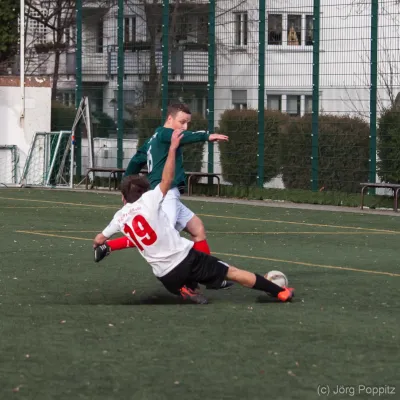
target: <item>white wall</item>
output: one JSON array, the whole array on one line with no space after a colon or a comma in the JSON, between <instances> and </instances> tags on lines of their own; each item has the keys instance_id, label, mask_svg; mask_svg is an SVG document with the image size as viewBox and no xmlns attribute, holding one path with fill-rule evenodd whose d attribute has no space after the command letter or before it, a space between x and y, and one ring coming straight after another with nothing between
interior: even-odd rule
<instances>
[{"instance_id":1,"label":"white wall","mask_svg":"<svg viewBox=\"0 0 400 400\"><path fill-rule=\"evenodd\" d=\"M20 119L22 107L21 98L21 91L19 86L19 78L4 77L0 79L0 119L1 123L0 132L0 145L17 145L19 156L18 181L19 180L29 149L31 142L35 132L46 132L50 131L51 114L51 90L49 80L46 87L42 85L47 83L43 78L38 77L26 79L25 98L25 119ZM3 181L4 177L0 176L0 182L7 183ZM1 86L6 84L15 86Z\"/></svg>"}]
</instances>

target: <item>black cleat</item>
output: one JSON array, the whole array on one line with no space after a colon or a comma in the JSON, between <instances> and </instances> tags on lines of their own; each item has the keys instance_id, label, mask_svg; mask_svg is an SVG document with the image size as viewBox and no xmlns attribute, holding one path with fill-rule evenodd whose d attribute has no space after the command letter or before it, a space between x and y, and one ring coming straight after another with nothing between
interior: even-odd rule
<instances>
[{"instance_id":1,"label":"black cleat","mask_svg":"<svg viewBox=\"0 0 400 400\"><path fill-rule=\"evenodd\" d=\"M189 300L197 304L208 304L208 300L207 299L203 294L198 291L195 291L185 286L183 286L180 290L181 297L186 300Z\"/></svg>"},{"instance_id":2,"label":"black cleat","mask_svg":"<svg viewBox=\"0 0 400 400\"><path fill-rule=\"evenodd\" d=\"M95 248L94 251L94 260L95 262L99 262L111 253L111 249L106 243L102 245Z\"/></svg>"},{"instance_id":3,"label":"black cleat","mask_svg":"<svg viewBox=\"0 0 400 400\"><path fill-rule=\"evenodd\" d=\"M206 288L212 290L227 289L234 285L234 283L230 281L224 280L223 280L219 288L218 288L211 286L206 286Z\"/></svg>"},{"instance_id":4,"label":"black cleat","mask_svg":"<svg viewBox=\"0 0 400 400\"><path fill-rule=\"evenodd\" d=\"M230 281L224 280L221 284L220 289L227 289L234 285L234 283Z\"/></svg>"}]
</instances>

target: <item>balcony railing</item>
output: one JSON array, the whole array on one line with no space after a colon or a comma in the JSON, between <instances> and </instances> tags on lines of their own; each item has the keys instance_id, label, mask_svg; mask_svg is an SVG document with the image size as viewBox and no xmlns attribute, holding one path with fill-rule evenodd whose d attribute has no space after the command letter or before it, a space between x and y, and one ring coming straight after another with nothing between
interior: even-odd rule
<instances>
[{"instance_id":1,"label":"balcony railing","mask_svg":"<svg viewBox=\"0 0 400 400\"><path fill-rule=\"evenodd\" d=\"M187 80L206 81L208 76L208 53L203 51L175 50L177 51L172 51L168 66L168 71L170 78L175 79ZM138 51L126 51L124 54L124 74L139 75L143 76L143 79L148 79L150 72L150 50L140 50ZM117 46L109 46L108 57L108 76L114 76L117 74L118 59ZM158 74L162 69L162 51L155 51L155 62Z\"/></svg>"}]
</instances>

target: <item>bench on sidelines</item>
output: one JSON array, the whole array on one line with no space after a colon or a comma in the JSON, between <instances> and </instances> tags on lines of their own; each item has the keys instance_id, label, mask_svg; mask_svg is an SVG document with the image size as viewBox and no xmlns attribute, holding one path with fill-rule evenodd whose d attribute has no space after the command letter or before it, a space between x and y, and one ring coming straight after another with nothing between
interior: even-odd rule
<instances>
[{"instance_id":1,"label":"bench on sidelines","mask_svg":"<svg viewBox=\"0 0 400 400\"><path fill-rule=\"evenodd\" d=\"M197 172L185 172L188 177L188 195L189 197L192 193L192 189L193 185L192 178L197 177L209 177L216 178L217 180L217 196L221 195L220 194L220 174L215 173Z\"/></svg>"},{"instance_id":2,"label":"bench on sidelines","mask_svg":"<svg viewBox=\"0 0 400 400\"><path fill-rule=\"evenodd\" d=\"M113 176L114 180L114 190L117 190L118 186L118 183L117 174L121 174L125 173L125 168L102 167L101 167L95 167L91 168L88 168L86 174L85 178L86 184L86 189L88 189L89 179L89 174L92 172L104 172L109 173L109 190L111 190L111 179ZM139 173L146 174L147 174L147 170L146 169L142 169ZM93 180L90 189L93 189L94 185L94 178Z\"/></svg>"},{"instance_id":3,"label":"bench on sidelines","mask_svg":"<svg viewBox=\"0 0 400 400\"><path fill-rule=\"evenodd\" d=\"M363 209L364 203L364 193L366 188L380 188L389 189L393 190L394 196L394 201L393 208L396 213L398 210L398 200L400 188L400 184L382 183L359 183L362 187L361 192L361 209Z\"/></svg>"},{"instance_id":4,"label":"bench on sidelines","mask_svg":"<svg viewBox=\"0 0 400 400\"><path fill-rule=\"evenodd\" d=\"M92 172L104 172L109 173L109 190L111 190L111 178L114 177L114 190L117 190L118 186L117 174L124 174L126 169L122 168L104 167L94 167L92 168L88 168L86 172L85 180L86 184L86 189L88 189L89 183L89 174ZM220 174L213 173L197 172L186 172L188 179L188 193L189 197L192 193L192 189L193 185L192 179L195 177L212 177L217 179L217 195L220 196ZM143 174L147 174L148 172L145 168L140 171ZM94 178L91 183L90 189L93 189L94 185Z\"/></svg>"}]
</instances>

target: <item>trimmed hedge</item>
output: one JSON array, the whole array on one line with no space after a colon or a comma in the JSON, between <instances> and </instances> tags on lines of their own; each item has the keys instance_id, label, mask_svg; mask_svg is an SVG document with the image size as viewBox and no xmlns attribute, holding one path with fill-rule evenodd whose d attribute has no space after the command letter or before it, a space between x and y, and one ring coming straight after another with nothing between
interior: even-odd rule
<instances>
[{"instance_id":1,"label":"trimmed hedge","mask_svg":"<svg viewBox=\"0 0 400 400\"><path fill-rule=\"evenodd\" d=\"M51 131L60 131L62 130L71 131L76 115L76 111L74 107L67 106L57 101L53 101L51 108ZM116 133L117 129L116 123L114 121L108 114L100 111L96 111L91 113L93 133L93 137L97 137L108 138L110 133ZM80 125L84 130L84 124L80 121ZM86 132L82 132L84 138L86 136Z\"/></svg>"},{"instance_id":2,"label":"trimmed hedge","mask_svg":"<svg viewBox=\"0 0 400 400\"><path fill-rule=\"evenodd\" d=\"M63 130L67 131L71 130L75 119L76 111L74 107L70 107L63 104L57 101L53 101L51 105L51 131L59 131Z\"/></svg>"},{"instance_id":3,"label":"trimmed hedge","mask_svg":"<svg viewBox=\"0 0 400 400\"><path fill-rule=\"evenodd\" d=\"M108 138L110 134L117 134L117 125L113 118L111 118L108 114L101 111L95 111L91 113L93 133L93 137Z\"/></svg>"},{"instance_id":4,"label":"trimmed hedge","mask_svg":"<svg viewBox=\"0 0 400 400\"><path fill-rule=\"evenodd\" d=\"M288 189L277 189L253 187L249 187L226 185L221 185L220 192L221 197L251 200L256 200L275 201L293 203L302 203L324 205L329 205L360 208L360 193L330 192L331 191L314 192L310 190ZM389 196L373 195L367 195L364 202L366 207L373 209L381 208L391 210L393 206L393 198ZM198 184L193 187L193 194L200 196L217 196L217 189L216 185L202 184Z\"/></svg>"},{"instance_id":5,"label":"trimmed hedge","mask_svg":"<svg viewBox=\"0 0 400 400\"><path fill-rule=\"evenodd\" d=\"M258 159L257 160L258 148L258 110L227 110L221 115L219 132L229 135L229 143L221 143L219 147L222 167L222 173L223 179L235 185L248 186L256 185L257 181ZM286 124L288 119L287 115L276 111L264 110L264 116L265 120L264 127L264 182L267 182L276 176L279 172L279 136L282 129Z\"/></svg>"},{"instance_id":6,"label":"trimmed hedge","mask_svg":"<svg viewBox=\"0 0 400 400\"><path fill-rule=\"evenodd\" d=\"M138 124L139 132L138 147L142 146L147 139L153 135L157 127L161 126L161 121L162 115L160 109L150 108L146 108L139 112L135 119L136 123ZM201 143L190 144L183 146L183 157L184 159L183 164L185 171L194 171L196 172L201 171L203 158L204 142L199 142ZM206 129L207 125L207 120L199 114L192 114L192 118L189 129L193 131Z\"/></svg>"},{"instance_id":7,"label":"trimmed hedge","mask_svg":"<svg viewBox=\"0 0 400 400\"><path fill-rule=\"evenodd\" d=\"M319 117L319 164L318 177L319 187L323 190L349 192L359 192L359 183L368 180L369 160L369 125L358 117L323 115ZM281 138L282 171L285 187L289 189L311 189L312 163L311 157L312 153L312 115L306 115L300 118L291 118Z\"/></svg>"},{"instance_id":8,"label":"trimmed hedge","mask_svg":"<svg viewBox=\"0 0 400 400\"><path fill-rule=\"evenodd\" d=\"M384 111L378 121L377 138L378 138L377 145L377 151L379 159L377 165L378 171L378 175L384 182L399 183L400 181L400 111L397 107L393 107Z\"/></svg>"}]
</instances>

